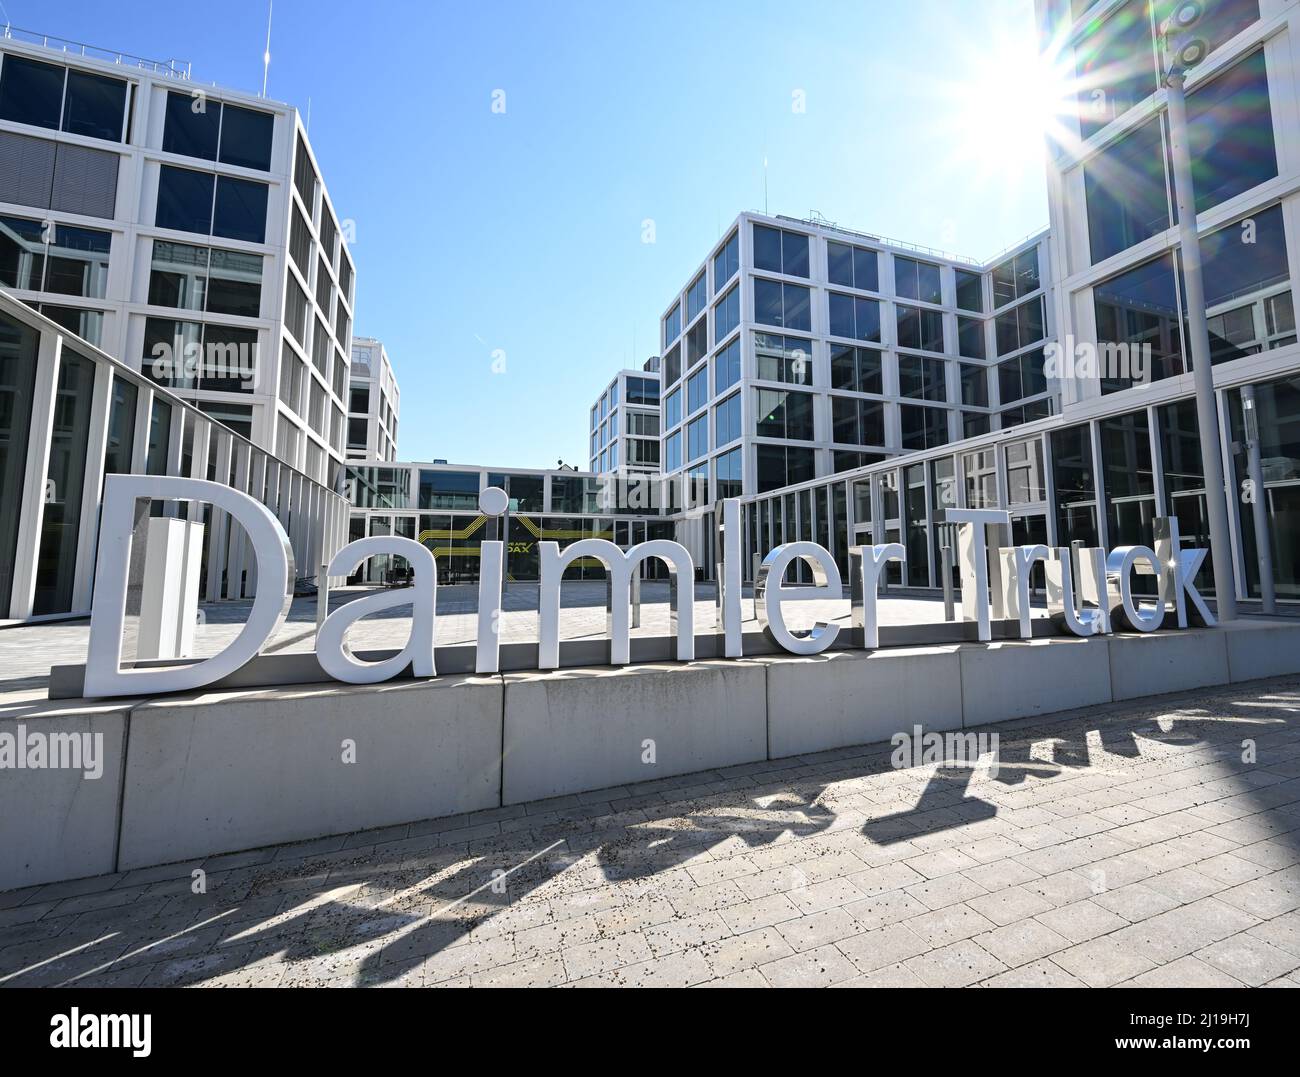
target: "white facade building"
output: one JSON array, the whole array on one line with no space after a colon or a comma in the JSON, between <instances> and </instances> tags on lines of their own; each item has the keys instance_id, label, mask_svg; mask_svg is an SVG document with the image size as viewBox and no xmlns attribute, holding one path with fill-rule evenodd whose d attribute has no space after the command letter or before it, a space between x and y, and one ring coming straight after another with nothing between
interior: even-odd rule
<instances>
[{"instance_id":1,"label":"white facade building","mask_svg":"<svg viewBox=\"0 0 1300 1077\"><path fill-rule=\"evenodd\" d=\"M1040 234L984 264L816 222L742 212L664 313L662 326L662 469L665 475L687 474L709 489L707 500L758 493L1050 415L1053 395L1042 375L1043 346L1051 339L1049 238Z\"/></svg>"},{"instance_id":2,"label":"white facade building","mask_svg":"<svg viewBox=\"0 0 1300 1077\"><path fill-rule=\"evenodd\" d=\"M397 442L400 407L400 393L392 366L383 343L373 338L353 337L349 380L347 454L349 460L373 460L387 462L397 460Z\"/></svg>"},{"instance_id":3,"label":"white facade building","mask_svg":"<svg viewBox=\"0 0 1300 1077\"><path fill-rule=\"evenodd\" d=\"M620 472L650 474L659 472L660 450L660 377L657 357L647 361L642 370L625 369L617 373L590 410L589 451L589 471L596 474L608 474Z\"/></svg>"},{"instance_id":4,"label":"white facade building","mask_svg":"<svg viewBox=\"0 0 1300 1077\"><path fill-rule=\"evenodd\" d=\"M192 81L188 68L109 53L54 39L21 40L15 31L0 39L0 286L304 472L331 486L344 457L346 401L355 273L343 233L297 110L285 104Z\"/></svg>"}]
</instances>

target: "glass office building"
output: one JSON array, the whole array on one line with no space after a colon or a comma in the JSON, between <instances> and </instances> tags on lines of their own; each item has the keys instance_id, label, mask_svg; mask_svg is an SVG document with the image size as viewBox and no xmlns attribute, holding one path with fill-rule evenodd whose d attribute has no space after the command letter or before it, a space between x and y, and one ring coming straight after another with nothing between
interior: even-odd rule
<instances>
[{"instance_id":1,"label":"glass office building","mask_svg":"<svg viewBox=\"0 0 1300 1077\"><path fill-rule=\"evenodd\" d=\"M394 534L422 542L436 555L440 583L476 583L482 540L499 538L507 543L506 581L537 580L540 542L553 541L563 546L583 538L610 540L623 549L650 539L677 537L677 525L668 513L669 496L660 480L651 476L601 476L569 470L504 470L486 467L412 463L386 465L374 462L347 468L346 493L352 507L349 539ZM350 582L382 583L405 568L399 559L374 558ZM479 512L479 494L488 487L504 488L509 498L508 513L499 520ZM598 560L581 558L566 570L565 579L605 579L605 570ZM644 572L647 579L663 575L662 565L647 561Z\"/></svg>"},{"instance_id":2,"label":"glass office building","mask_svg":"<svg viewBox=\"0 0 1300 1077\"><path fill-rule=\"evenodd\" d=\"M334 211L298 110L282 103L193 81L188 66L108 53L7 28L0 40L0 285L71 332L102 348L312 478L332 486L344 458L355 275L348 244L349 225Z\"/></svg>"},{"instance_id":3,"label":"glass office building","mask_svg":"<svg viewBox=\"0 0 1300 1077\"><path fill-rule=\"evenodd\" d=\"M1050 242L1044 233L984 264L814 221L742 213L662 316L662 470L708 482L714 498L756 494L1014 425L1052 413L1052 396L1043 374L1043 347L1053 334L1048 311Z\"/></svg>"},{"instance_id":4,"label":"glass office building","mask_svg":"<svg viewBox=\"0 0 1300 1077\"><path fill-rule=\"evenodd\" d=\"M655 357L647 361L641 370L624 370L615 375L590 410L589 451L589 471L596 474L627 473L635 474L658 473L660 469L660 406L659 359Z\"/></svg>"}]
</instances>

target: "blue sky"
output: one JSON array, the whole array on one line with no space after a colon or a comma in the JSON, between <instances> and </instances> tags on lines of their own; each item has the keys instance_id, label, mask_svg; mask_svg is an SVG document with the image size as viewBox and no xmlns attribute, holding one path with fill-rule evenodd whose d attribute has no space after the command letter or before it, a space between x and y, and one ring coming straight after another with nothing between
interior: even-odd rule
<instances>
[{"instance_id":1,"label":"blue sky","mask_svg":"<svg viewBox=\"0 0 1300 1077\"><path fill-rule=\"evenodd\" d=\"M1045 183L1034 127L1032 0L832 0L795 4L755 0L633 3L501 0L490 4L423 2L351 4L277 0L274 11L269 96L311 111L310 135L339 215L356 221L357 332L385 340L403 391L399 453L406 459L543 467L560 460L586 467L587 408L614 371L656 353L659 314L738 211L764 208L764 158L770 211L804 218L814 211L844 225L984 259L1047 223ZM259 90L267 10L265 0L228 0L219 6L120 0L2 0L14 25L151 57L189 59L196 81ZM505 113L491 110L495 90L505 91ZM642 242L646 220L654 221L654 243ZM496 351L504 352L504 372L493 372Z\"/></svg>"}]
</instances>

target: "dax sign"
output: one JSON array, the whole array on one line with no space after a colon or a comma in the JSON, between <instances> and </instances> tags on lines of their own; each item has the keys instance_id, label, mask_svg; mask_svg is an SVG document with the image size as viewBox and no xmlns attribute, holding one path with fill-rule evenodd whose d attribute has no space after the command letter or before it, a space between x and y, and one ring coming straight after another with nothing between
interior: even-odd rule
<instances>
[{"instance_id":1,"label":"dax sign","mask_svg":"<svg viewBox=\"0 0 1300 1077\"><path fill-rule=\"evenodd\" d=\"M178 477L115 475L106 477L84 690L90 698L196 690L231 674L258 655L283 622L291 600L294 568L290 541L275 516L258 501L219 483ZM990 641L993 619L1016 620L1022 637L1031 636L1030 572L1043 563L1050 616L1071 633L1085 637L1125 629L1147 633L1161 627L1171 604L1179 627L1188 626L1189 605L1201 624L1215 623L1193 581L1207 551L1181 548L1176 518L1157 519L1155 549L1130 545L1113 551L1002 545L1010 532L1009 514L999 510L948 509L943 522L957 526L963 617L976 623L980 641ZM122 643L136 502L142 498L209 502L242 523L255 558L258 587L248 618L235 640L219 654L186 666L121 668ZM412 587L361 596L328 614L316 635L316 653L323 671L339 681L360 684L383 682L410 666L415 677L435 677L436 567L434 555L422 544L396 535L355 540L334 554L327 575L349 576L371 556L402 556L411 566ZM687 549L675 541L651 540L625 551L605 539L583 539L561 549L556 542L540 542L538 669L559 668L560 583L566 567L581 558L593 558L605 565L609 583L607 630L611 665L630 662L630 597L634 570L647 558L662 561L671 579L671 624L678 661L693 661L695 649L694 563ZM812 656L829 648L841 634L840 625L819 622L806 632L787 627L784 608L789 603L842 597L842 578L830 551L815 543L796 540L773 549L761 563L754 586L759 621L770 638L790 653ZM722 501L717 628L725 658L743 657L741 502ZM849 549L852 645L870 650L879 646L877 595L880 574L889 561L906 562L905 546L892 543ZM481 543L475 672L498 673L504 549L500 540ZM413 612L410 636L399 653L378 662L360 661L347 646L347 631L362 617L407 604ZM1134 590L1134 574L1153 575L1159 587L1156 602L1143 604ZM810 568L814 586L790 586L785 577L795 561ZM505 511L505 496L494 488L484 492L480 507L493 516Z\"/></svg>"}]
</instances>

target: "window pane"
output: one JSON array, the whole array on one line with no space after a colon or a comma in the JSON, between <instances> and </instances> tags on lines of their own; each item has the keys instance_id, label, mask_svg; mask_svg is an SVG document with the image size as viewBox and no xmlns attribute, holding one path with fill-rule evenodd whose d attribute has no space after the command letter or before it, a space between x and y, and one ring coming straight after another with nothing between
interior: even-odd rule
<instances>
[{"instance_id":1,"label":"window pane","mask_svg":"<svg viewBox=\"0 0 1300 1077\"><path fill-rule=\"evenodd\" d=\"M268 187L264 184L222 176L218 178L212 231L214 235L257 243L264 243Z\"/></svg>"},{"instance_id":2,"label":"window pane","mask_svg":"<svg viewBox=\"0 0 1300 1077\"><path fill-rule=\"evenodd\" d=\"M168 92L164 122L163 151L215 161L217 153L217 142L221 111L221 103L209 101L205 96L192 97L188 93Z\"/></svg>"},{"instance_id":3,"label":"window pane","mask_svg":"<svg viewBox=\"0 0 1300 1077\"><path fill-rule=\"evenodd\" d=\"M1094 298L1099 358L1104 366L1112 355L1116 361L1127 359L1123 367L1101 370L1103 393L1126 388L1145 374L1147 379L1156 380L1184 372L1181 333L1177 314L1178 306L1171 258L1166 254L1098 284L1094 289ZM1150 370L1145 369L1145 345L1150 345ZM1126 346L1117 351L1111 345Z\"/></svg>"},{"instance_id":4,"label":"window pane","mask_svg":"<svg viewBox=\"0 0 1300 1077\"><path fill-rule=\"evenodd\" d=\"M21 504L28 450L39 337L37 331L0 313L0 496L7 507ZM0 513L0 610L8 612L14 575L19 521L19 513L12 510Z\"/></svg>"},{"instance_id":5,"label":"window pane","mask_svg":"<svg viewBox=\"0 0 1300 1077\"><path fill-rule=\"evenodd\" d=\"M211 231L214 175L165 165L160 168L158 195L154 223L159 227L208 235Z\"/></svg>"},{"instance_id":6,"label":"window pane","mask_svg":"<svg viewBox=\"0 0 1300 1077\"><path fill-rule=\"evenodd\" d=\"M1261 49L1187 96L1187 112L1190 131L1189 144L1195 187L1197 213L1202 212L1276 176L1277 165L1263 49Z\"/></svg>"},{"instance_id":7,"label":"window pane","mask_svg":"<svg viewBox=\"0 0 1300 1077\"><path fill-rule=\"evenodd\" d=\"M262 267L262 256L218 249L212 251L207 308L209 312L258 318L260 309Z\"/></svg>"},{"instance_id":8,"label":"window pane","mask_svg":"<svg viewBox=\"0 0 1300 1077\"><path fill-rule=\"evenodd\" d=\"M0 70L0 119L52 129L59 129L65 72L63 67L29 60L7 52Z\"/></svg>"},{"instance_id":9,"label":"window pane","mask_svg":"<svg viewBox=\"0 0 1300 1077\"><path fill-rule=\"evenodd\" d=\"M63 130L70 133L113 141L121 141L126 99L126 83L121 80L70 70L68 74L67 95L63 119Z\"/></svg>"},{"instance_id":10,"label":"window pane","mask_svg":"<svg viewBox=\"0 0 1300 1077\"><path fill-rule=\"evenodd\" d=\"M226 104L222 107L220 161L227 164L268 171L270 167L274 118L271 114Z\"/></svg>"},{"instance_id":11,"label":"window pane","mask_svg":"<svg viewBox=\"0 0 1300 1077\"><path fill-rule=\"evenodd\" d=\"M45 254L44 228L41 222L24 218L0 217L0 283L8 287L38 291L43 289Z\"/></svg>"},{"instance_id":12,"label":"window pane","mask_svg":"<svg viewBox=\"0 0 1300 1077\"><path fill-rule=\"evenodd\" d=\"M1151 28L1145 0L1130 0L1097 30L1086 36L1076 50L1076 70L1079 88L1077 96L1082 138L1086 139L1157 90L1156 71Z\"/></svg>"},{"instance_id":13,"label":"window pane","mask_svg":"<svg viewBox=\"0 0 1300 1077\"><path fill-rule=\"evenodd\" d=\"M982 279L979 274L964 271L955 270L957 306L962 309L977 312L983 312Z\"/></svg>"},{"instance_id":14,"label":"window pane","mask_svg":"<svg viewBox=\"0 0 1300 1077\"><path fill-rule=\"evenodd\" d=\"M755 224L752 231L754 264L756 268L773 272L782 272L781 245L781 231L767 226Z\"/></svg>"},{"instance_id":15,"label":"window pane","mask_svg":"<svg viewBox=\"0 0 1300 1077\"><path fill-rule=\"evenodd\" d=\"M71 611L77 559L77 550L91 411L94 393L95 368L93 363L65 347L59 365L47 478L47 492L42 520L33 609L36 615Z\"/></svg>"},{"instance_id":16,"label":"window pane","mask_svg":"<svg viewBox=\"0 0 1300 1077\"><path fill-rule=\"evenodd\" d=\"M1084 184L1088 218L1091 260L1095 264L1168 228L1170 222L1159 120L1151 120L1110 146L1084 166Z\"/></svg>"}]
</instances>

